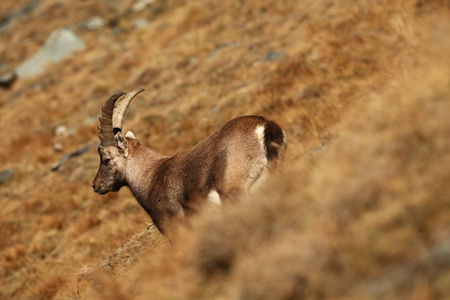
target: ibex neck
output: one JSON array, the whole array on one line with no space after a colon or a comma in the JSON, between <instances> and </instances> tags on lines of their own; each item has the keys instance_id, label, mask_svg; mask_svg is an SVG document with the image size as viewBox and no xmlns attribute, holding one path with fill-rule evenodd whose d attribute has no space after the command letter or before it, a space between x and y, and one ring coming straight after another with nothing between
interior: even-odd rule
<instances>
[{"instance_id":1,"label":"ibex neck","mask_svg":"<svg viewBox=\"0 0 450 300\"><path fill-rule=\"evenodd\" d=\"M139 148L135 149L132 154L131 154L127 163L127 173L126 177L127 183L131 191L137 200L142 204L141 201L147 197L149 188L154 174L157 167L166 157L159 153L155 151L144 146L140 145Z\"/></svg>"}]
</instances>

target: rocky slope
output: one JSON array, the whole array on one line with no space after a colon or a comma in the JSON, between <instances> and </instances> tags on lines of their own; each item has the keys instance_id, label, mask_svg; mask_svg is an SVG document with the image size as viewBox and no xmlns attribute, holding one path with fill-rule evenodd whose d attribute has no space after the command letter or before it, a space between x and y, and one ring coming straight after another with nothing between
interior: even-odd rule
<instances>
[{"instance_id":1,"label":"rocky slope","mask_svg":"<svg viewBox=\"0 0 450 300\"><path fill-rule=\"evenodd\" d=\"M0 155L0 298L34 299L99 298L111 299L186 298L298 299L335 298L358 299L445 299L449 297L449 193L449 133L450 75L448 67L449 5L447 0L365 1L252 1L236 2L196 1L106 1L21 0L0 2L0 77L0 125L2 129ZM124 124L144 143L168 155L195 144L235 115L259 114L278 121L286 129L289 143L285 174L278 175L251 200L197 217L172 246L150 225L151 221L126 189L104 196L95 195L90 186L97 168L97 118L103 103L112 92L144 87L147 91L131 105ZM43 62L40 72L28 74L23 66L32 59L46 60L43 50L66 52L65 58ZM69 44L54 37L56 33L68 32L77 45L74 51L65 51ZM333 136L320 151L309 151L321 146L321 136ZM17 73L14 82L7 75Z\"/></svg>"}]
</instances>

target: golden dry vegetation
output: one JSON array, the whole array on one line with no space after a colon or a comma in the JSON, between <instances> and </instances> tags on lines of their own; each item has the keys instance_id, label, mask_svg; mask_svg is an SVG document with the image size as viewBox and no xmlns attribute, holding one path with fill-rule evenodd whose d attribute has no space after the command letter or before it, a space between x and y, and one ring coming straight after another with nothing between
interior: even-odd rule
<instances>
[{"instance_id":1,"label":"golden dry vegetation","mask_svg":"<svg viewBox=\"0 0 450 300\"><path fill-rule=\"evenodd\" d=\"M295 299L446 299L450 297L450 122L450 16L448 0L274 1L153 1L143 10L132 9L138 1L79 1L41 0L36 9L12 21L0 35L0 60L5 70L14 68L37 51L53 31L67 26L86 42L86 49L51 67L39 76L19 80L9 89L0 89L0 124L1 129L0 170L13 170L13 176L0 185L0 299ZM171 246L150 224L150 220L126 189L102 197L93 193L91 183L97 168L97 119L101 106L111 93L144 87L147 91L132 103L124 123L142 142L167 155L192 146L233 117L246 114L259 114L278 121L287 132L289 144L284 173L275 176L248 200L200 215ZM25 0L0 2L0 18L31 2ZM50 169L62 156L89 145L89 151L68 160L58 171ZM103 27L88 29L82 24L96 15L106 20ZM68 131L56 135L56 128L64 124ZM149 21L145 26L135 26L138 18ZM320 151L309 151L324 142Z\"/></svg>"}]
</instances>

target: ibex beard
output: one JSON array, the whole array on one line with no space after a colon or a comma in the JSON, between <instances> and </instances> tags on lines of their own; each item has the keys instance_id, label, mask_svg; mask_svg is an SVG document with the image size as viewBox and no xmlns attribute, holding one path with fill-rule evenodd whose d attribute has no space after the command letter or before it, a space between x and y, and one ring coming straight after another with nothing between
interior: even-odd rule
<instances>
[{"instance_id":1,"label":"ibex beard","mask_svg":"<svg viewBox=\"0 0 450 300\"><path fill-rule=\"evenodd\" d=\"M170 234L174 226L183 221L186 215L192 211L192 207L198 207L199 202L220 204L230 202L249 191L265 178L269 172L277 168L283 160L286 149L286 135L277 123L258 116L245 116L236 118L228 122L220 129L189 150L182 151L171 157L165 156L141 144L132 133L128 131L125 137L122 132L123 118L132 99L145 89L140 89L127 93L123 92L112 95L102 107L102 117L100 117L99 136L101 142L98 148L100 159L99 169L92 185L96 193L102 194L119 191L121 187L128 186L139 203L151 217L156 227L164 234Z\"/></svg>"}]
</instances>

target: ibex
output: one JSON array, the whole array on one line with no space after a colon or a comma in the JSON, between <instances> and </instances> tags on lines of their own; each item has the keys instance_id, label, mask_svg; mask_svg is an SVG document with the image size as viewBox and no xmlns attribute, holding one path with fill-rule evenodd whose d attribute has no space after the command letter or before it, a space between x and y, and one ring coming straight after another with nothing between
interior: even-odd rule
<instances>
[{"instance_id":1,"label":"ibex","mask_svg":"<svg viewBox=\"0 0 450 300\"><path fill-rule=\"evenodd\" d=\"M209 201L219 204L231 201L241 194L245 194L255 183L262 180L265 175L281 163L286 149L286 138L284 132L277 123L258 116L246 116L235 118L228 122L220 129L189 150L182 151L171 157L165 156L141 144L129 130L124 137L122 132L123 118L132 99L145 89L139 89L128 93L122 92L112 95L102 107L102 115L99 119L99 138L101 142L98 148L100 159L100 165L92 186L95 192L101 194L119 191L121 187L128 186L136 199L149 215L160 232L165 234L189 213L193 203L205 203Z\"/></svg>"}]
</instances>

